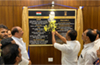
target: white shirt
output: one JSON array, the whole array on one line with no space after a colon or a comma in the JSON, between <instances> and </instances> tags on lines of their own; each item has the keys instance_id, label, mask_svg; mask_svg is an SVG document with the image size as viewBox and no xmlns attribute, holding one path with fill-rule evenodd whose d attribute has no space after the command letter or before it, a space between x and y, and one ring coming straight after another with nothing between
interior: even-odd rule
<instances>
[{"instance_id":1,"label":"white shirt","mask_svg":"<svg viewBox=\"0 0 100 65\"><path fill-rule=\"evenodd\" d=\"M22 65L28 65L29 64L29 60L27 59L29 59L28 54L26 50L26 46L22 39L23 38L19 38L12 36L12 38L16 43L17 45L18 43L20 50L21 48L22 60L19 64Z\"/></svg>"},{"instance_id":2,"label":"white shirt","mask_svg":"<svg viewBox=\"0 0 100 65\"><path fill-rule=\"evenodd\" d=\"M97 59L96 54L96 50L94 46L94 42L86 44L85 44L80 56L79 57L78 65L93 65L93 64L96 60Z\"/></svg>"},{"instance_id":3,"label":"white shirt","mask_svg":"<svg viewBox=\"0 0 100 65\"><path fill-rule=\"evenodd\" d=\"M54 43L54 47L62 52L62 65L77 65L77 60L78 54L80 50L80 43L79 42L75 40L76 41L67 41L66 44L61 44L63 45L56 43Z\"/></svg>"},{"instance_id":4,"label":"white shirt","mask_svg":"<svg viewBox=\"0 0 100 65\"><path fill-rule=\"evenodd\" d=\"M100 39L98 39L94 41L94 47L97 47L97 51L99 49L100 45Z\"/></svg>"}]
</instances>

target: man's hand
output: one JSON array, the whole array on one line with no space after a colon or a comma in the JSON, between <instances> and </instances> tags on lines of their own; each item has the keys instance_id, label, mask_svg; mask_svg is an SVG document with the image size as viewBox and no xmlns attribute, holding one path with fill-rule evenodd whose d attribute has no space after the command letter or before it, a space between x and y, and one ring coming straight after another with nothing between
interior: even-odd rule
<instances>
[{"instance_id":1,"label":"man's hand","mask_svg":"<svg viewBox=\"0 0 100 65\"><path fill-rule=\"evenodd\" d=\"M29 59L29 64L27 65L32 65L32 63Z\"/></svg>"},{"instance_id":2,"label":"man's hand","mask_svg":"<svg viewBox=\"0 0 100 65\"><path fill-rule=\"evenodd\" d=\"M67 38L65 38L56 31L55 30L55 35L59 37L65 44L67 40L65 39Z\"/></svg>"}]
</instances>

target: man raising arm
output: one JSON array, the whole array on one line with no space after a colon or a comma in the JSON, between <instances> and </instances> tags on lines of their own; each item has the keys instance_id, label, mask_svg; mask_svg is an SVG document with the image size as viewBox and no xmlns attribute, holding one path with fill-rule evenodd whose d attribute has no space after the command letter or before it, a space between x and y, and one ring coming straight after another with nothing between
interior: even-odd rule
<instances>
[{"instance_id":1,"label":"man raising arm","mask_svg":"<svg viewBox=\"0 0 100 65\"><path fill-rule=\"evenodd\" d=\"M74 30L68 30L68 32L66 34L66 38L65 38L58 33L57 31L53 32L52 33L52 42L55 48L61 51L62 53L62 63L61 61L62 65L77 65L77 59L78 53L80 49L80 43L76 40L77 34L78 33ZM61 44L57 43L55 39L55 35L59 37L64 43L67 43L65 44Z\"/></svg>"}]
</instances>

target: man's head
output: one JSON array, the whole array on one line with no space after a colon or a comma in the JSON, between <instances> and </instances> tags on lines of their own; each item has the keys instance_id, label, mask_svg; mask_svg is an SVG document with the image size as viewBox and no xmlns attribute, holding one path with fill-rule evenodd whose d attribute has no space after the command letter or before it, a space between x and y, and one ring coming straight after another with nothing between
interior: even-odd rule
<instances>
[{"instance_id":1,"label":"man's head","mask_svg":"<svg viewBox=\"0 0 100 65\"><path fill-rule=\"evenodd\" d=\"M11 31L9 29L8 32L8 37L12 37Z\"/></svg>"},{"instance_id":2,"label":"man's head","mask_svg":"<svg viewBox=\"0 0 100 65\"><path fill-rule=\"evenodd\" d=\"M12 35L18 38L21 38L22 37L24 32L23 31L21 27L15 26L17 27L13 27L11 31Z\"/></svg>"},{"instance_id":3,"label":"man's head","mask_svg":"<svg viewBox=\"0 0 100 65\"><path fill-rule=\"evenodd\" d=\"M16 44L14 40L11 38L6 38L1 40L1 45L2 43L1 49L10 44Z\"/></svg>"},{"instance_id":4,"label":"man's head","mask_svg":"<svg viewBox=\"0 0 100 65\"><path fill-rule=\"evenodd\" d=\"M97 33L94 31L90 29L88 29L84 31L82 35L82 38L84 42L92 42L96 39Z\"/></svg>"},{"instance_id":5,"label":"man's head","mask_svg":"<svg viewBox=\"0 0 100 65\"><path fill-rule=\"evenodd\" d=\"M96 40L97 39L99 39L100 37L100 31L98 29L94 29L94 30L97 34Z\"/></svg>"},{"instance_id":6,"label":"man's head","mask_svg":"<svg viewBox=\"0 0 100 65\"><path fill-rule=\"evenodd\" d=\"M8 37L8 28L4 25L0 25L0 38L1 40Z\"/></svg>"},{"instance_id":7,"label":"man's head","mask_svg":"<svg viewBox=\"0 0 100 65\"><path fill-rule=\"evenodd\" d=\"M19 64L17 63L21 62L22 58L21 57L21 51L18 45L16 44L10 44L6 46L2 49L2 51L1 55L3 59L5 64Z\"/></svg>"},{"instance_id":8,"label":"man's head","mask_svg":"<svg viewBox=\"0 0 100 65\"><path fill-rule=\"evenodd\" d=\"M77 35L77 31L76 31L72 29L73 30L68 30L66 34L66 39L69 40L76 40Z\"/></svg>"}]
</instances>

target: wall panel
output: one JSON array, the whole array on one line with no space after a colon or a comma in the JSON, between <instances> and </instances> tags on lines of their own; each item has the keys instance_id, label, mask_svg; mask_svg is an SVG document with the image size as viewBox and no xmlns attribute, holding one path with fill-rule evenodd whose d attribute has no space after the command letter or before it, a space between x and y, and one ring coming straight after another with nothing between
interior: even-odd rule
<instances>
[{"instance_id":1,"label":"wall panel","mask_svg":"<svg viewBox=\"0 0 100 65\"><path fill-rule=\"evenodd\" d=\"M90 21L92 29L96 28L97 30L98 26L97 27L98 23L98 7L91 7L91 23Z\"/></svg>"},{"instance_id":2,"label":"wall panel","mask_svg":"<svg viewBox=\"0 0 100 65\"><path fill-rule=\"evenodd\" d=\"M13 19L14 21L13 17L14 19L13 14L13 7L10 6L6 8L8 8L8 15L9 15L6 23L7 27L9 27L10 30L14 25L13 26L14 22Z\"/></svg>"},{"instance_id":3,"label":"wall panel","mask_svg":"<svg viewBox=\"0 0 100 65\"><path fill-rule=\"evenodd\" d=\"M1 6L1 15L0 13L1 16L0 21L1 19L1 24L2 24L6 25L5 16L5 14L6 16L5 11L6 13L5 8L6 10L5 6Z\"/></svg>"},{"instance_id":4,"label":"wall panel","mask_svg":"<svg viewBox=\"0 0 100 65\"><path fill-rule=\"evenodd\" d=\"M84 26L84 30L88 28L93 28L91 29L98 28L97 24L98 26L98 7L84 7L83 10L83 20Z\"/></svg>"},{"instance_id":5,"label":"wall panel","mask_svg":"<svg viewBox=\"0 0 100 65\"><path fill-rule=\"evenodd\" d=\"M13 10L14 14L13 13L14 16L14 26L21 26L22 22L22 6L14 6L14 12Z\"/></svg>"},{"instance_id":6,"label":"wall panel","mask_svg":"<svg viewBox=\"0 0 100 65\"><path fill-rule=\"evenodd\" d=\"M81 0L81 6L98 6L99 5L98 2L100 0Z\"/></svg>"},{"instance_id":7,"label":"wall panel","mask_svg":"<svg viewBox=\"0 0 100 65\"><path fill-rule=\"evenodd\" d=\"M15 5L20 6L21 4L21 0L14 0L13 3L14 6L17 6Z\"/></svg>"},{"instance_id":8,"label":"wall panel","mask_svg":"<svg viewBox=\"0 0 100 65\"><path fill-rule=\"evenodd\" d=\"M2 5L8 5L8 0L2 0Z\"/></svg>"},{"instance_id":9,"label":"wall panel","mask_svg":"<svg viewBox=\"0 0 100 65\"><path fill-rule=\"evenodd\" d=\"M30 51L30 54L31 58L29 59L31 59L33 64L50 64L54 65L55 64L59 64L60 65L61 63L61 59L60 61L61 57L60 51L59 51L52 46L31 46L29 47ZM48 62L48 58L53 58L53 62Z\"/></svg>"},{"instance_id":10,"label":"wall panel","mask_svg":"<svg viewBox=\"0 0 100 65\"><path fill-rule=\"evenodd\" d=\"M98 26L97 24L99 31L100 29L100 5L98 8Z\"/></svg>"},{"instance_id":11,"label":"wall panel","mask_svg":"<svg viewBox=\"0 0 100 65\"><path fill-rule=\"evenodd\" d=\"M20 2L21 4L19 5L26 6L28 5L28 0L21 0Z\"/></svg>"}]
</instances>

